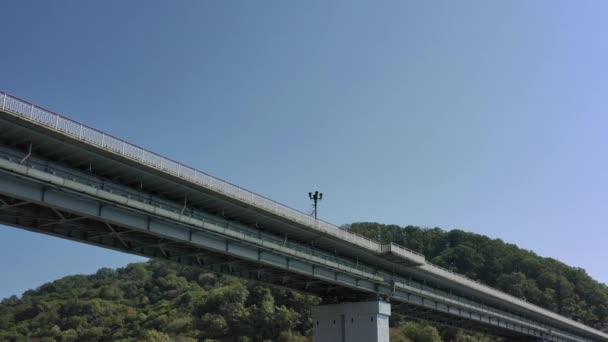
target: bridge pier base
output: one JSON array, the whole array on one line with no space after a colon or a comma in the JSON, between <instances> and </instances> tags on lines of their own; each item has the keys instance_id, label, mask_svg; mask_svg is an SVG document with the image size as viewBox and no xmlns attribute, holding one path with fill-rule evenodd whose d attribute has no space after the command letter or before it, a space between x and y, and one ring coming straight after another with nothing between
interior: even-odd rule
<instances>
[{"instance_id":1,"label":"bridge pier base","mask_svg":"<svg viewBox=\"0 0 608 342\"><path fill-rule=\"evenodd\" d=\"M368 301L370 302L347 303L324 305L314 307L312 311L313 325L313 342L389 342L389 317L391 314L391 308L389 303L381 301Z\"/></svg>"}]
</instances>

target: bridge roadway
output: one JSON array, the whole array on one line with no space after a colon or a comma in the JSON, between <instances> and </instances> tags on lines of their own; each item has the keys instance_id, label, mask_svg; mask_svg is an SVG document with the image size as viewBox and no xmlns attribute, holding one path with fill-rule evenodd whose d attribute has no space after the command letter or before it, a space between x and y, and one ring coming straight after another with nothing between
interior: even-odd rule
<instances>
[{"instance_id":1,"label":"bridge roadway","mask_svg":"<svg viewBox=\"0 0 608 342\"><path fill-rule=\"evenodd\" d=\"M393 309L418 318L506 337L511 340L582 341L608 341L608 334L429 263L422 255L395 244L384 245L342 229L221 180L7 94L0 92L0 223L23 229L152 258L157 258L319 295L329 302L359 301L372 298L390 301Z\"/></svg>"}]
</instances>

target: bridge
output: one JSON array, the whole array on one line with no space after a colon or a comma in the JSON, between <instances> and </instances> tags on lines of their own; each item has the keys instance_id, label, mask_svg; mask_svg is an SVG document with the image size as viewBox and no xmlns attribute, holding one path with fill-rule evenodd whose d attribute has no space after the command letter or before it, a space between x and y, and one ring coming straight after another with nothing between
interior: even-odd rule
<instances>
[{"instance_id":1,"label":"bridge","mask_svg":"<svg viewBox=\"0 0 608 342\"><path fill-rule=\"evenodd\" d=\"M315 341L388 341L388 319L393 309L414 317L505 337L509 340L536 341L608 341L608 334L432 264L422 255L395 244L382 244L358 235L249 191L8 94L0 92L0 224L151 258L156 258L315 294L334 304L319 306L313 310L313 331Z\"/></svg>"}]
</instances>

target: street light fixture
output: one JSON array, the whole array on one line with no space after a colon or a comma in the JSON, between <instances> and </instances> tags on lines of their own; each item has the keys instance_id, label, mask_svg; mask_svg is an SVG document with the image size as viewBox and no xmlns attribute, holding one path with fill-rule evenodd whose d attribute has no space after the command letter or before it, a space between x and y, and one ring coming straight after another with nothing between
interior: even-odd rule
<instances>
[{"instance_id":1,"label":"street light fixture","mask_svg":"<svg viewBox=\"0 0 608 342\"><path fill-rule=\"evenodd\" d=\"M313 192L315 193L309 192L309 197L313 202L313 211L315 219L317 219L317 204L322 200L323 196L323 194L318 191Z\"/></svg>"}]
</instances>

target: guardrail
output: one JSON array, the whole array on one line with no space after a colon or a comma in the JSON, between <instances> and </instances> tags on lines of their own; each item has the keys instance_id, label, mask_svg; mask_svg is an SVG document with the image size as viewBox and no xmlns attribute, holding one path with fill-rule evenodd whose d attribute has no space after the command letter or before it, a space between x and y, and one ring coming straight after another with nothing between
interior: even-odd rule
<instances>
[{"instance_id":1,"label":"guardrail","mask_svg":"<svg viewBox=\"0 0 608 342\"><path fill-rule=\"evenodd\" d=\"M408 259L414 262L416 262L422 265L426 263L425 257L419 254L412 254L410 250L392 242L382 245L381 248L382 253L391 253L395 255L399 256L405 259Z\"/></svg>"},{"instance_id":2,"label":"guardrail","mask_svg":"<svg viewBox=\"0 0 608 342\"><path fill-rule=\"evenodd\" d=\"M122 156L136 161L148 166L173 175L206 188L299 223L342 239L381 254L381 244L361 235L340 228L332 224L312 217L299 211L220 179L145 149L43 108L4 92L0 92L0 108L10 111L25 119L29 120L53 130ZM424 257L423 254L398 246L402 249L414 254Z\"/></svg>"}]
</instances>

